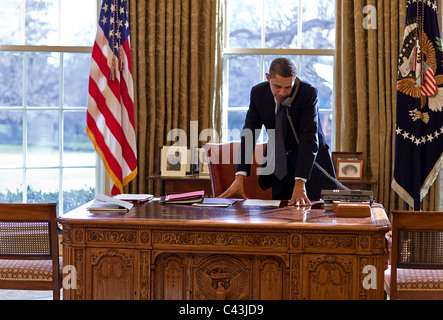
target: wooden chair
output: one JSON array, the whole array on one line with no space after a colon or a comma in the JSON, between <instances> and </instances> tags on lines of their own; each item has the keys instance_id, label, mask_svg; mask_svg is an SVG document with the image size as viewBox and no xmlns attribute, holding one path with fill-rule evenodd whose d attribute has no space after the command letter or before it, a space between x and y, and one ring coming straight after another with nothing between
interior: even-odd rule
<instances>
[{"instance_id":1,"label":"wooden chair","mask_svg":"<svg viewBox=\"0 0 443 320\"><path fill-rule=\"evenodd\" d=\"M415 211L392 210L392 233L391 266L385 271L385 291L391 300L400 299L411 299L415 300L424 299L443 299L443 212L437 212L425 211L421 212Z\"/></svg>"},{"instance_id":2,"label":"wooden chair","mask_svg":"<svg viewBox=\"0 0 443 320\"><path fill-rule=\"evenodd\" d=\"M56 203L28 204L0 203L0 289L35 290L53 290L53 300L60 300L61 278L61 258L59 258L59 250L56 217Z\"/></svg>"},{"instance_id":3,"label":"wooden chair","mask_svg":"<svg viewBox=\"0 0 443 320\"><path fill-rule=\"evenodd\" d=\"M203 147L206 151L209 163L209 169L211 181L213 196L216 197L223 193L232 183L234 181L235 177L238 149L240 142L229 142L220 144L207 143ZM263 154L266 144L257 144L254 152L253 161L251 165L251 175L245 179L244 186L246 196L252 199L264 199L268 200L272 198L271 189L263 190L259 187L257 169L260 165L263 158Z\"/></svg>"}]
</instances>

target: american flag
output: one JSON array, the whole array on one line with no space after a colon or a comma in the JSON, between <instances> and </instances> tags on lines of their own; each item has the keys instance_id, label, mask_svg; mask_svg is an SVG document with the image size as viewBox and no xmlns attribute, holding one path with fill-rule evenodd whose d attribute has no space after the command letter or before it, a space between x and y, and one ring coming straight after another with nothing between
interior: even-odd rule
<instances>
[{"instance_id":1,"label":"american flag","mask_svg":"<svg viewBox=\"0 0 443 320\"><path fill-rule=\"evenodd\" d=\"M86 131L104 165L106 170L112 181L113 185L111 191L112 195L123 193L123 187L137 175L137 162L136 141L134 121L134 100L132 70L132 60L130 48L129 26L126 0L103 0L100 14L96 40L93 47L90 72Z\"/></svg>"}]
</instances>

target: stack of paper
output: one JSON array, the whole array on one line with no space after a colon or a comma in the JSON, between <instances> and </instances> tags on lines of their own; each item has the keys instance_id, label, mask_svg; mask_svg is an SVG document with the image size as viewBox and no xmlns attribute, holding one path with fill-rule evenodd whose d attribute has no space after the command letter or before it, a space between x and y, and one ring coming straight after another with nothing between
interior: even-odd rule
<instances>
[{"instance_id":1,"label":"stack of paper","mask_svg":"<svg viewBox=\"0 0 443 320\"><path fill-rule=\"evenodd\" d=\"M133 202L134 203L139 203L146 202L152 200L154 196L151 194L120 194L113 197L116 199Z\"/></svg>"},{"instance_id":2,"label":"stack of paper","mask_svg":"<svg viewBox=\"0 0 443 320\"><path fill-rule=\"evenodd\" d=\"M93 203L88 209L90 211L105 211L122 212L126 212L130 210L133 206L133 204L129 202L118 199L104 195L105 194L97 194L97 195Z\"/></svg>"},{"instance_id":3,"label":"stack of paper","mask_svg":"<svg viewBox=\"0 0 443 320\"><path fill-rule=\"evenodd\" d=\"M214 198L206 198L200 203L194 203L193 206L208 207L228 207L238 201L235 199Z\"/></svg>"}]
</instances>

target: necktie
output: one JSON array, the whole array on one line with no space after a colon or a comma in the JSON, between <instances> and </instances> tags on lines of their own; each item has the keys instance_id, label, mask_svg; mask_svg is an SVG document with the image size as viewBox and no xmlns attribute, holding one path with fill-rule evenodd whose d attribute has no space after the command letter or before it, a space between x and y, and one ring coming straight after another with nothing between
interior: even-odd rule
<instances>
[{"instance_id":1,"label":"necktie","mask_svg":"<svg viewBox=\"0 0 443 320\"><path fill-rule=\"evenodd\" d=\"M275 167L274 174L280 181L284 178L287 172L287 163L285 143L285 139L286 125L287 123L285 115L285 108L278 101L277 106L277 110L275 122Z\"/></svg>"}]
</instances>

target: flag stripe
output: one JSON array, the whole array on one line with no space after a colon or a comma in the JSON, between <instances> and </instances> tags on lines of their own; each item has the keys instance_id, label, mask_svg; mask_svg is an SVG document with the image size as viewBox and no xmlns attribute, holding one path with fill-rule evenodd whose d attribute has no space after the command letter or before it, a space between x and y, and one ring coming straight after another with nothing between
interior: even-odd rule
<instances>
[{"instance_id":1,"label":"flag stripe","mask_svg":"<svg viewBox=\"0 0 443 320\"><path fill-rule=\"evenodd\" d=\"M423 83L421 89L422 94L426 96L433 96L436 92L436 80L433 73L432 69L427 66L426 67L426 71L423 77Z\"/></svg>"},{"instance_id":2,"label":"flag stripe","mask_svg":"<svg viewBox=\"0 0 443 320\"><path fill-rule=\"evenodd\" d=\"M107 141L109 147L113 146L114 148L113 152L115 153L118 150L114 150L121 147L119 136L122 134L118 129L119 124L115 120L115 119L107 106L106 100L96 85L95 81L91 81L90 86L90 95L96 104L92 105L96 108L92 109L96 112L93 114L98 114L102 115L104 123L100 131L104 136L108 131L116 141ZM115 155L117 156L121 156L121 153Z\"/></svg>"},{"instance_id":3,"label":"flag stripe","mask_svg":"<svg viewBox=\"0 0 443 320\"><path fill-rule=\"evenodd\" d=\"M93 61L95 61L100 72L100 73L97 72L93 74L98 78L93 79L98 83L99 80L107 81L107 86L113 93L114 97L120 97L120 87L118 81L110 81L111 68L110 65L113 61L104 55L101 47L94 46L92 56ZM92 65L91 68L92 70Z\"/></svg>"},{"instance_id":4,"label":"flag stripe","mask_svg":"<svg viewBox=\"0 0 443 320\"><path fill-rule=\"evenodd\" d=\"M133 152L125 152L133 149L128 142L126 138L122 131L122 126L116 119L109 108L107 106L115 105L115 101L106 101L104 97L96 85L95 81L90 81L90 92L92 97L96 102L96 106L100 113L104 116L106 123L106 129L109 130L117 141L108 142L116 148L120 147L123 152L119 152L118 156L123 157L126 161L128 163L132 165L136 164L136 160L135 156ZM113 96L108 94L107 97L111 97ZM114 149L113 151L115 152L119 151Z\"/></svg>"},{"instance_id":5,"label":"flag stripe","mask_svg":"<svg viewBox=\"0 0 443 320\"><path fill-rule=\"evenodd\" d=\"M135 127L134 120L133 96L131 94L133 91L133 86L132 75L130 72L126 72L124 73L123 74L122 80L123 85L126 90L122 90L122 100L125 106L127 106L126 110L127 109L129 120L133 128ZM127 48L127 44L126 43L122 46L126 49L124 51L125 53L126 62L124 63L129 63L128 54L126 51L131 49ZM128 65L132 65L132 62L131 64ZM130 56L130 51L129 54Z\"/></svg>"}]
</instances>

